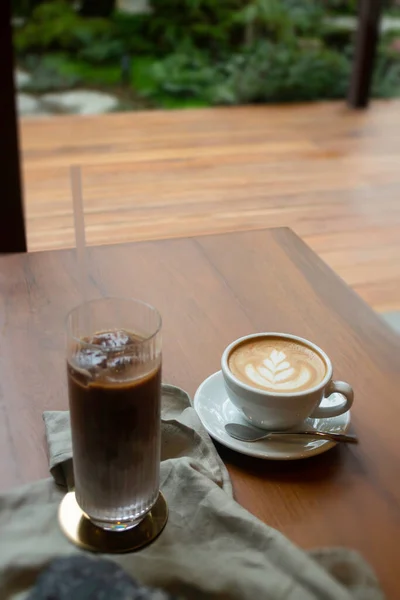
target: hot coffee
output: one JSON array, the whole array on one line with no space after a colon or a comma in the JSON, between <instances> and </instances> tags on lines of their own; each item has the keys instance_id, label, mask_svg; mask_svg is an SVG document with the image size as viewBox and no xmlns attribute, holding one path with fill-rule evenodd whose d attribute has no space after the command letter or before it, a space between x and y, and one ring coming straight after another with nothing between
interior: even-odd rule
<instances>
[{"instance_id":1,"label":"hot coffee","mask_svg":"<svg viewBox=\"0 0 400 600\"><path fill-rule=\"evenodd\" d=\"M243 383L274 394L294 393L308 390L320 384L327 374L327 365L321 356L309 347L292 339L271 336L248 338L232 349L228 358L228 366L232 374Z\"/></svg>"},{"instance_id":2,"label":"hot coffee","mask_svg":"<svg viewBox=\"0 0 400 600\"><path fill-rule=\"evenodd\" d=\"M352 388L344 381L333 381L333 368L330 360L323 350L308 340L286 333L268 333L251 334L233 342L223 352L221 364L225 388L229 399L250 423L262 429L278 431L303 425L306 418L329 418L343 414L351 408L354 396ZM330 399L332 394L339 394L340 401L334 398L325 404L326 397Z\"/></svg>"},{"instance_id":3,"label":"hot coffee","mask_svg":"<svg viewBox=\"0 0 400 600\"><path fill-rule=\"evenodd\" d=\"M118 522L137 522L148 512L158 497L159 487L161 367L160 353L146 354L143 349L142 338L124 330L98 332L92 336L81 339L68 361L68 379L76 494L77 501L83 511L97 524L104 527L118 528Z\"/></svg>"}]
</instances>

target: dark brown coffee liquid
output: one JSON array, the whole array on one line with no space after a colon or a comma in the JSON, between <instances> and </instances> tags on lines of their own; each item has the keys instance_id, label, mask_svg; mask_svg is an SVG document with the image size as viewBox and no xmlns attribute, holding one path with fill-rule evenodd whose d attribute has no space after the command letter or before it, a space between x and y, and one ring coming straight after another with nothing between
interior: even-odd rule
<instances>
[{"instance_id":1,"label":"dark brown coffee liquid","mask_svg":"<svg viewBox=\"0 0 400 600\"><path fill-rule=\"evenodd\" d=\"M91 345L80 349L68 365L68 377L75 481L77 500L82 509L94 520L109 522L141 513L145 514L156 500L158 495L160 448L160 422L161 368L160 359L144 361L137 349L131 350L132 344L137 338L128 332L121 331L99 332L89 341Z\"/></svg>"}]
</instances>

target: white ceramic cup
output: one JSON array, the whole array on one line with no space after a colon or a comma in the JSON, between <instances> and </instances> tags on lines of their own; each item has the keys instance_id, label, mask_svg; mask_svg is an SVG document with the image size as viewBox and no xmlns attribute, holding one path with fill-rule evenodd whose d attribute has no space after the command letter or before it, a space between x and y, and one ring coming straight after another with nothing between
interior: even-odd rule
<instances>
[{"instance_id":1,"label":"white ceramic cup","mask_svg":"<svg viewBox=\"0 0 400 600\"><path fill-rule=\"evenodd\" d=\"M307 417L322 418L338 416L348 411L353 403L354 394L350 385L344 382L332 380L333 368L330 360L323 350L308 340L289 334L269 332L245 336L231 343L225 350L222 356L221 366L226 390L231 401L239 409L250 423L260 428L268 430L282 430L294 428L302 423ZM267 337L276 337L301 343L309 347L321 357L326 364L327 370L325 377L318 385L303 391L284 393L276 393L250 386L233 375L228 366L228 359L230 354L236 346L248 340ZM321 406L321 401L335 393L339 394L340 400L337 404Z\"/></svg>"}]
</instances>

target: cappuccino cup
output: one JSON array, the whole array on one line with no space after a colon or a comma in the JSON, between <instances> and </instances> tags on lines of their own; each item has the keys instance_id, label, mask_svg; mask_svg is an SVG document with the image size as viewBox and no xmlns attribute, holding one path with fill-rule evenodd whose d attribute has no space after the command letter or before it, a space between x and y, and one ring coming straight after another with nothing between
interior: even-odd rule
<instances>
[{"instance_id":1,"label":"cappuccino cup","mask_svg":"<svg viewBox=\"0 0 400 600\"><path fill-rule=\"evenodd\" d=\"M221 364L225 387L231 401L251 424L266 430L282 430L294 428L302 423L307 417L318 418L334 417L343 414L351 408L354 396L352 388L348 383L332 380L333 370L331 361L323 350L308 340L289 334L272 332L247 335L233 342L223 352Z\"/></svg>"}]
</instances>

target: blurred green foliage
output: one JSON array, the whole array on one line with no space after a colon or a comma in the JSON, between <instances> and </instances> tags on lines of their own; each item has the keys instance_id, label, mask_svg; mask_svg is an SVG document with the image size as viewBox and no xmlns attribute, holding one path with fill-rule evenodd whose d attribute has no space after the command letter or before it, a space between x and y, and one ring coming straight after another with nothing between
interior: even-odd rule
<instances>
[{"instance_id":1,"label":"blurred green foliage","mask_svg":"<svg viewBox=\"0 0 400 600\"><path fill-rule=\"evenodd\" d=\"M40 4L34 9L31 16L23 27L15 29L14 42L17 53L40 52L51 50L59 50L68 51L72 53L87 50L97 44L116 42L113 21L101 18L85 18L81 16L74 10L73 5L64 0L55 0Z\"/></svg>"},{"instance_id":2,"label":"blurred green foliage","mask_svg":"<svg viewBox=\"0 0 400 600\"><path fill-rule=\"evenodd\" d=\"M73 89L81 85L105 87L119 85L121 77L119 66L111 65L93 65L89 64L85 61L71 58L67 55L62 53L43 55L29 55L24 64L25 68L28 69L32 76L30 82L24 88L25 91L38 93L42 92Z\"/></svg>"},{"instance_id":3,"label":"blurred green foliage","mask_svg":"<svg viewBox=\"0 0 400 600\"><path fill-rule=\"evenodd\" d=\"M361 0L321 0L324 7L325 8L334 13L345 15L356 15L358 11L358 7ZM400 12L400 4L398 0L383 0L383 5L384 9L390 13L399 14Z\"/></svg>"},{"instance_id":4,"label":"blurred green foliage","mask_svg":"<svg viewBox=\"0 0 400 600\"><path fill-rule=\"evenodd\" d=\"M12 6L12 12L14 16L21 17L28 17L33 11L43 0L12 0L11 4Z\"/></svg>"},{"instance_id":5,"label":"blurred green foliage","mask_svg":"<svg viewBox=\"0 0 400 600\"><path fill-rule=\"evenodd\" d=\"M194 51L173 54L164 60L155 64L152 71L156 86L155 90L179 97L196 97L213 104L233 104L254 102L287 101L296 101L329 98L339 98L344 96L348 85L350 70L350 63L343 54L321 47L316 43L300 44L296 43L288 44L260 41L247 48L245 52L232 55L229 59L216 64L207 59L205 54Z\"/></svg>"},{"instance_id":6,"label":"blurred green foliage","mask_svg":"<svg viewBox=\"0 0 400 600\"><path fill-rule=\"evenodd\" d=\"M115 9L116 5L116 0L80 0L79 5L79 11L82 16L97 17L108 17L112 14Z\"/></svg>"},{"instance_id":7,"label":"blurred green foliage","mask_svg":"<svg viewBox=\"0 0 400 600\"><path fill-rule=\"evenodd\" d=\"M115 11L107 18L98 16L112 10L112 0L85 0L87 12L71 0L13 0L20 12L29 15L24 24L15 28L15 46L19 59L34 75L32 85L38 90L65 89L79 85L116 86L121 84L121 61L129 65L125 81L152 105L167 107L310 100L344 97L349 83L354 33L325 19L335 14L355 14L357 0L150 0L150 12L145 14L125 14ZM374 95L388 97L398 94L400 87L400 50L393 42L397 34L382 37L374 84Z\"/></svg>"},{"instance_id":8,"label":"blurred green foliage","mask_svg":"<svg viewBox=\"0 0 400 600\"><path fill-rule=\"evenodd\" d=\"M342 14L348 14L352 15L356 14L359 0L321 0L326 9L330 10L330 11Z\"/></svg>"},{"instance_id":9,"label":"blurred green foliage","mask_svg":"<svg viewBox=\"0 0 400 600\"><path fill-rule=\"evenodd\" d=\"M25 65L32 75L29 85L25 87L25 91L36 92L44 92L60 90L68 90L75 87L81 83L82 79L74 69L68 72L63 69L66 59L61 55L51 55L45 56L29 55L25 61Z\"/></svg>"},{"instance_id":10,"label":"blurred green foliage","mask_svg":"<svg viewBox=\"0 0 400 600\"><path fill-rule=\"evenodd\" d=\"M116 0L69 0L82 16L109 17L115 9L116 4ZM22 17L29 17L38 5L47 0L11 0L13 14Z\"/></svg>"},{"instance_id":11,"label":"blurred green foliage","mask_svg":"<svg viewBox=\"0 0 400 600\"><path fill-rule=\"evenodd\" d=\"M240 27L234 22L233 16L244 3L240 0L150 0L151 13L148 20L147 34L158 52L163 54L174 52L178 43L184 47L188 44L201 48L211 48L217 53L230 48L239 42Z\"/></svg>"}]
</instances>

